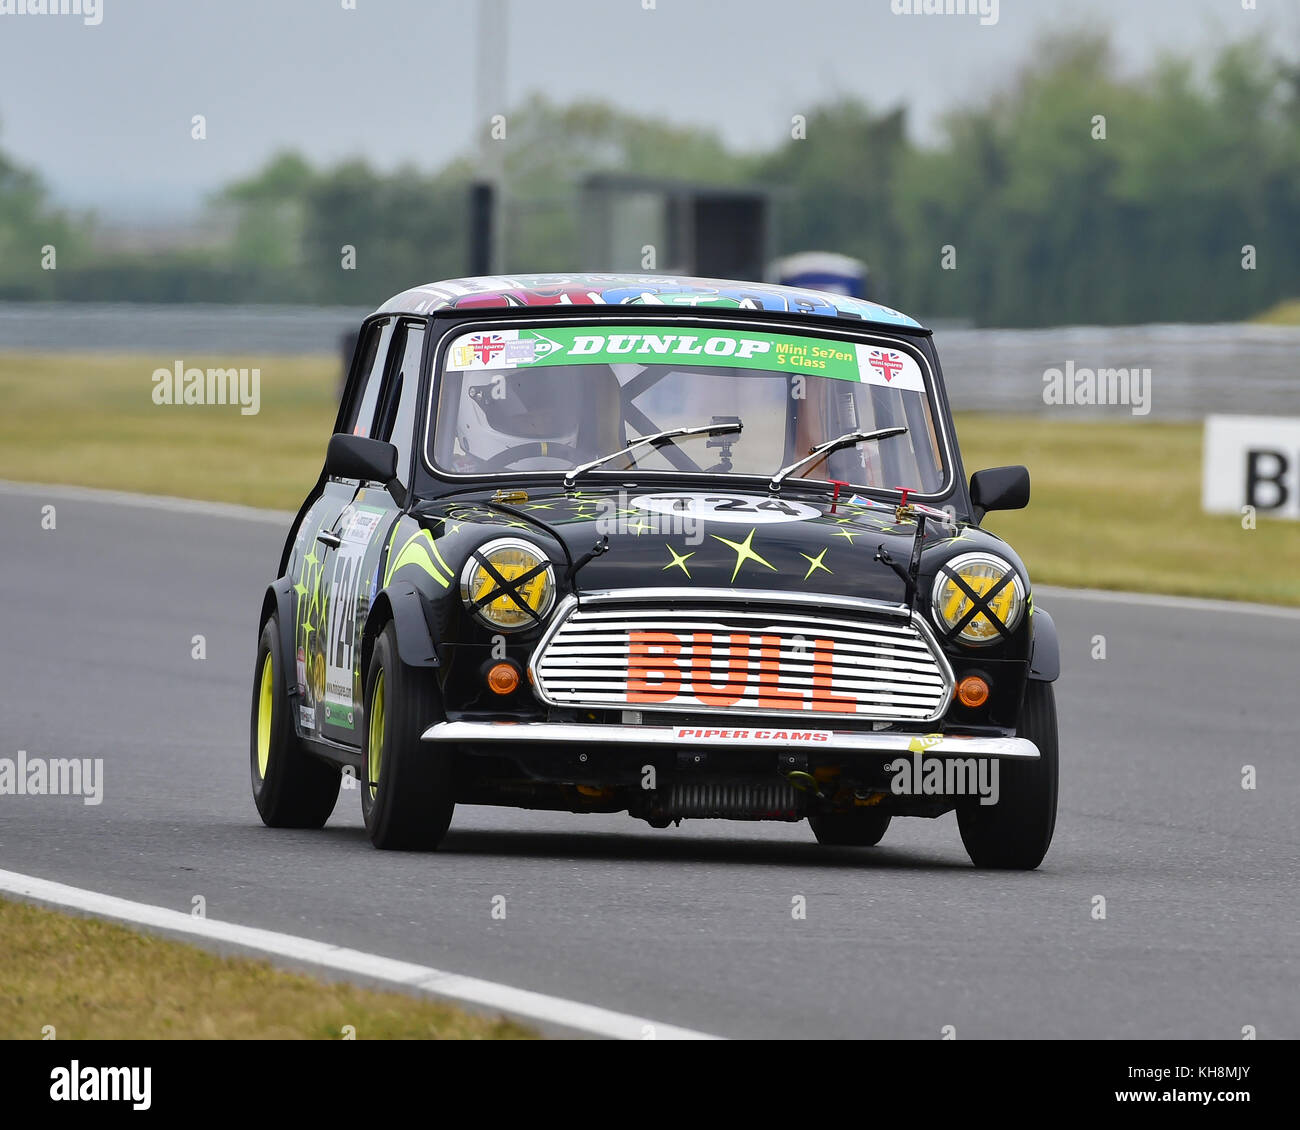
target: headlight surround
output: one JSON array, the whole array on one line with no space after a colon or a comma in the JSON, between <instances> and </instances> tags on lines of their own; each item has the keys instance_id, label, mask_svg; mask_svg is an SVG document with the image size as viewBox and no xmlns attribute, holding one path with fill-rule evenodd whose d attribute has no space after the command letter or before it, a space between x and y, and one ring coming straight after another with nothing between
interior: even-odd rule
<instances>
[{"instance_id":1,"label":"headlight surround","mask_svg":"<svg viewBox=\"0 0 1300 1130\"><path fill-rule=\"evenodd\" d=\"M934 620L945 633L950 633L971 609L972 601L948 573L955 572L978 596L984 596L1008 575L1010 579L989 602L990 609L1008 631L1014 631L1024 614L1026 605L1026 587L1019 574L1009 562L993 554L979 552L960 555L950 560L939 571L933 588L931 604ZM978 645L996 642L1003 636L982 609L955 636L965 644Z\"/></svg>"},{"instance_id":2,"label":"headlight surround","mask_svg":"<svg viewBox=\"0 0 1300 1130\"><path fill-rule=\"evenodd\" d=\"M485 543L470 557L461 573L460 588L462 599L470 613L493 630L516 631L530 627L545 619L555 605L556 591L554 567L543 550L530 542L517 538L501 538ZM481 559L485 559L506 582L516 582L518 578L533 574L513 590L533 614L529 614L487 570ZM484 604L479 602L495 592L495 596Z\"/></svg>"}]
</instances>

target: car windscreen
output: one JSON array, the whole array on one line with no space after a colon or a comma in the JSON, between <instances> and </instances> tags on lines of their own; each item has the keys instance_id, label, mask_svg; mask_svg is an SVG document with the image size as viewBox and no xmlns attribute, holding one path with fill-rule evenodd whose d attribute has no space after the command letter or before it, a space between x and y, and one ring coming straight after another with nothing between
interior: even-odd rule
<instances>
[{"instance_id":1,"label":"car windscreen","mask_svg":"<svg viewBox=\"0 0 1300 1130\"><path fill-rule=\"evenodd\" d=\"M886 339L845 340L736 327L601 324L466 330L452 339L443 353L428 456L433 467L455 475L561 471L619 450L637 438L670 429L740 421L739 434L683 439L656 449L642 448L605 465L605 469L767 476L808 453L811 447L846 433L903 425L907 434L842 450L803 472L809 478L842 480L863 488L908 488L926 494L938 493L944 482L944 459L922 365L910 349Z\"/></svg>"}]
</instances>

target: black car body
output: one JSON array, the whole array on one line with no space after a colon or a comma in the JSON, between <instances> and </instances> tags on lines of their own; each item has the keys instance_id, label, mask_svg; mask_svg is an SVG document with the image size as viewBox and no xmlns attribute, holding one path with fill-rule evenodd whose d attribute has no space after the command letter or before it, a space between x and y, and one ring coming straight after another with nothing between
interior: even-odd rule
<instances>
[{"instance_id":1,"label":"black car body","mask_svg":"<svg viewBox=\"0 0 1300 1130\"><path fill-rule=\"evenodd\" d=\"M590 275L456 280L404 292L364 323L323 471L298 513L262 607L250 750L254 796L269 825L321 825L334 807L341 775L357 777L370 838L381 847L436 847L458 802L592 812L627 811L659 827L687 817L810 820L822 843L875 844L894 815L935 816L956 808L965 845L977 865L1035 867L1049 846L1056 808L1055 628L1033 599L1026 567L1007 543L979 527L985 510L1026 505L1029 473L1017 467L980 472L967 484L931 333L900 313L846 296L727 281Z\"/></svg>"}]
</instances>

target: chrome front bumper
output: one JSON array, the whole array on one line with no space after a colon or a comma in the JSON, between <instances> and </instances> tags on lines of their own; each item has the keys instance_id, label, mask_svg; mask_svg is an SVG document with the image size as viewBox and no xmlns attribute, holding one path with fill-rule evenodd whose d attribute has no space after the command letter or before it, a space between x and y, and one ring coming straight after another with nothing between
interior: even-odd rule
<instances>
[{"instance_id":1,"label":"chrome front bumper","mask_svg":"<svg viewBox=\"0 0 1300 1130\"><path fill-rule=\"evenodd\" d=\"M461 744L494 743L607 746L611 745L697 747L747 749L793 749L885 755L908 755L916 752L932 756L1036 760L1041 756L1034 742L1021 738L945 735L919 735L881 732L814 730L768 725L720 728L536 722L458 722L435 723L422 734L423 741ZM815 739L774 736L777 732L826 735Z\"/></svg>"}]
</instances>

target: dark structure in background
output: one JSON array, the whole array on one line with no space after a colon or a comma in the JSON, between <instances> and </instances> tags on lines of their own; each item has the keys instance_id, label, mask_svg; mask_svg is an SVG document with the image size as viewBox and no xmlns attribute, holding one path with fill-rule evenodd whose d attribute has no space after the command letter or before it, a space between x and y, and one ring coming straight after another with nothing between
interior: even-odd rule
<instances>
[{"instance_id":1,"label":"dark structure in background","mask_svg":"<svg viewBox=\"0 0 1300 1130\"><path fill-rule=\"evenodd\" d=\"M668 179L597 173L584 178L581 194L584 240L584 264L588 270L645 272L759 280L764 278L770 249L774 244L774 215L770 194L763 189L709 186Z\"/></svg>"},{"instance_id":2,"label":"dark structure in background","mask_svg":"<svg viewBox=\"0 0 1300 1130\"><path fill-rule=\"evenodd\" d=\"M759 281L769 277L768 263L775 238L772 194L759 188L709 186L671 179L599 173L584 178L579 197L582 218L584 269L592 271L650 273ZM499 205L496 186L486 179L472 182L468 196L467 276L496 275ZM347 334L341 341L344 381L357 343L355 335ZM843 293L853 293L852 286L835 287Z\"/></svg>"},{"instance_id":3,"label":"dark structure in background","mask_svg":"<svg viewBox=\"0 0 1300 1130\"><path fill-rule=\"evenodd\" d=\"M467 276L485 276L493 274L494 245L496 237L494 230L496 199L495 185L487 181L476 181L470 186L469 201L469 231L468 235L469 259Z\"/></svg>"},{"instance_id":4,"label":"dark structure in background","mask_svg":"<svg viewBox=\"0 0 1300 1130\"><path fill-rule=\"evenodd\" d=\"M480 180L472 183L469 190L467 215L468 229L467 239L468 253L467 276L487 276L495 273L493 264L498 234L495 229L497 212L496 188L490 181ZM340 342L342 365L340 393L346 381L358 341L358 332L350 331L342 335Z\"/></svg>"}]
</instances>

